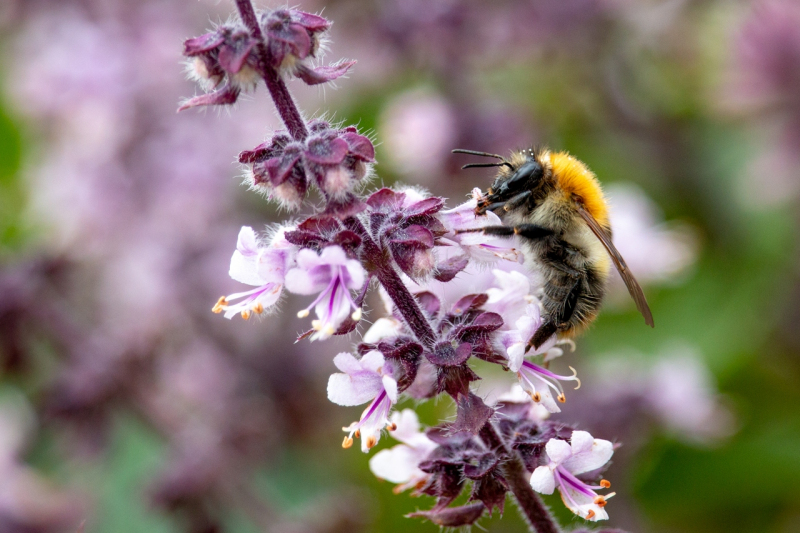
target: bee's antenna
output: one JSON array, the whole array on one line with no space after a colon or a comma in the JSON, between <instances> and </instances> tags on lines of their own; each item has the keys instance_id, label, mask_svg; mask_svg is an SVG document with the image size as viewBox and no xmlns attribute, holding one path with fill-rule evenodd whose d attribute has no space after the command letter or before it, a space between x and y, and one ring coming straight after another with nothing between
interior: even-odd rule
<instances>
[{"instance_id":1,"label":"bee's antenna","mask_svg":"<svg viewBox=\"0 0 800 533\"><path fill-rule=\"evenodd\" d=\"M496 158L502 161L497 163L475 164L468 164L463 166L462 169L481 167L488 167L507 166L513 170L513 166L503 157L497 154L493 154L485 152L461 149L454 149L451 153L460 153L479 156Z\"/></svg>"},{"instance_id":2,"label":"bee's antenna","mask_svg":"<svg viewBox=\"0 0 800 533\"><path fill-rule=\"evenodd\" d=\"M469 150L461 149L454 149L451 153L461 153L465 154L482 156L487 157L491 157L499 159L505 161L505 158L499 155L485 152Z\"/></svg>"},{"instance_id":3,"label":"bee's antenna","mask_svg":"<svg viewBox=\"0 0 800 533\"><path fill-rule=\"evenodd\" d=\"M477 164L468 164L461 167L461 169L475 168L482 167L496 167L506 165L511 168L511 166L508 162L502 161L504 162L493 163Z\"/></svg>"}]
</instances>

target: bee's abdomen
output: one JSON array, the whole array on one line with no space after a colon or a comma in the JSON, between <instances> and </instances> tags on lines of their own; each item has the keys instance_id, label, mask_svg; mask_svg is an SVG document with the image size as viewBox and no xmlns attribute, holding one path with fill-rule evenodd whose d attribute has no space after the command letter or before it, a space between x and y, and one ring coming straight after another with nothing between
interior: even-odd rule
<instances>
[{"instance_id":1,"label":"bee's abdomen","mask_svg":"<svg viewBox=\"0 0 800 533\"><path fill-rule=\"evenodd\" d=\"M593 321L597 314L605 291L606 273L601 265L594 266L585 254L560 240L555 240L549 243L544 243L536 249L537 262L543 277L543 293L541 299L544 309L544 320L555 323L561 336L571 336L581 331Z\"/></svg>"}]
</instances>

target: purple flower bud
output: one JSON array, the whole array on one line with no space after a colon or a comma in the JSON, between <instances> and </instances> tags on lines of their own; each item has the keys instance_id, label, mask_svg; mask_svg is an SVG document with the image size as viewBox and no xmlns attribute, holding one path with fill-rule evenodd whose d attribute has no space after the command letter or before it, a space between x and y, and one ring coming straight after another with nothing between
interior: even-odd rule
<instances>
[{"instance_id":1,"label":"purple flower bud","mask_svg":"<svg viewBox=\"0 0 800 533\"><path fill-rule=\"evenodd\" d=\"M351 193L357 182L368 174L370 166L374 161L374 148L370 140L351 127L340 130L332 129L328 123L317 120L308 124L312 135L302 142L293 141L285 132L276 132L271 139L252 150L240 153L239 162L251 165L252 173L249 178L251 187L261 191L282 202L285 206L295 208L302 202L311 179L328 199L346 203L353 200ZM346 207L340 211L347 211Z\"/></svg>"},{"instance_id":2,"label":"purple flower bud","mask_svg":"<svg viewBox=\"0 0 800 533\"><path fill-rule=\"evenodd\" d=\"M204 89L214 89L227 80L225 87L219 91L190 99L180 107L179 111L192 107L210 105L229 105L235 103L242 89L253 88L259 78L257 66L258 62L253 50L257 42L244 27L222 26L214 32L184 41L184 55L192 59L189 70L190 77L201 84Z\"/></svg>"}]
</instances>

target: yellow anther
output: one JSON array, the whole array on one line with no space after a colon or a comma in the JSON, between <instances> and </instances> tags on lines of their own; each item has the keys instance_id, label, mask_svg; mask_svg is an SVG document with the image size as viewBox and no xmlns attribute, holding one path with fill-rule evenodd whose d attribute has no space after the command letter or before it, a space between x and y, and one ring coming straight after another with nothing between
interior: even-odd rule
<instances>
[{"instance_id":1,"label":"yellow anther","mask_svg":"<svg viewBox=\"0 0 800 533\"><path fill-rule=\"evenodd\" d=\"M565 403L566 402L566 398L564 394L562 393L561 393L557 396L557 400L561 403Z\"/></svg>"},{"instance_id":2,"label":"yellow anther","mask_svg":"<svg viewBox=\"0 0 800 533\"><path fill-rule=\"evenodd\" d=\"M362 309L358 307L351 315L352 320L357 321L361 320L362 314Z\"/></svg>"},{"instance_id":3,"label":"yellow anther","mask_svg":"<svg viewBox=\"0 0 800 533\"><path fill-rule=\"evenodd\" d=\"M221 296L216 303L212 308L212 312L216 313L217 314L221 313L228 304L227 300L226 300L225 296Z\"/></svg>"},{"instance_id":4,"label":"yellow anther","mask_svg":"<svg viewBox=\"0 0 800 533\"><path fill-rule=\"evenodd\" d=\"M361 436L360 430L356 430L354 433L354 435L356 438L360 438Z\"/></svg>"},{"instance_id":5,"label":"yellow anther","mask_svg":"<svg viewBox=\"0 0 800 533\"><path fill-rule=\"evenodd\" d=\"M313 320L312 323L312 327L313 329L318 331L322 329L322 324L320 320Z\"/></svg>"},{"instance_id":6,"label":"yellow anther","mask_svg":"<svg viewBox=\"0 0 800 533\"><path fill-rule=\"evenodd\" d=\"M611 487L611 482L605 479L602 479L600 482L600 486L607 489Z\"/></svg>"},{"instance_id":7,"label":"yellow anther","mask_svg":"<svg viewBox=\"0 0 800 533\"><path fill-rule=\"evenodd\" d=\"M264 305L259 302L253 307L253 311L257 314L260 314L264 312Z\"/></svg>"},{"instance_id":8,"label":"yellow anther","mask_svg":"<svg viewBox=\"0 0 800 533\"><path fill-rule=\"evenodd\" d=\"M602 508L603 507L607 504L606 499L602 496L596 496L598 497L594 498L593 503L597 505Z\"/></svg>"},{"instance_id":9,"label":"yellow anther","mask_svg":"<svg viewBox=\"0 0 800 533\"><path fill-rule=\"evenodd\" d=\"M251 313L249 310L243 310L242 312L241 310L241 315L244 320L249 320Z\"/></svg>"},{"instance_id":10,"label":"yellow anther","mask_svg":"<svg viewBox=\"0 0 800 533\"><path fill-rule=\"evenodd\" d=\"M298 318L304 318L308 316L310 312L306 309L302 310L297 313Z\"/></svg>"},{"instance_id":11,"label":"yellow anther","mask_svg":"<svg viewBox=\"0 0 800 533\"><path fill-rule=\"evenodd\" d=\"M354 440L350 437L349 436L345 436L343 441L342 444L342 448L346 449L350 448L353 444Z\"/></svg>"},{"instance_id":12,"label":"yellow anther","mask_svg":"<svg viewBox=\"0 0 800 533\"><path fill-rule=\"evenodd\" d=\"M333 335L334 334L336 330L331 326L327 326L325 329L325 333L329 335Z\"/></svg>"},{"instance_id":13,"label":"yellow anther","mask_svg":"<svg viewBox=\"0 0 800 533\"><path fill-rule=\"evenodd\" d=\"M530 395L533 401L537 403L541 401L541 397L540 393L536 392Z\"/></svg>"},{"instance_id":14,"label":"yellow anther","mask_svg":"<svg viewBox=\"0 0 800 533\"><path fill-rule=\"evenodd\" d=\"M586 517L584 517L588 520L590 520L595 517L595 511L590 509L588 512Z\"/></svg>"},{"instance_id":15,"label":"yellow anther","mask_svg":"<svg viewBox=\"0 0 800 533\"><path fill-rule=\"evenodd\" d=\"M377 444L377 439L373 436L371 436L367 438L366 445L367 449L371 449L373 447Z\"/></svg>"},{"instance_id":16,"label":"yellow anther","mask_svg":"<svg viewBox=\"0 0 800 533\"><path fill-rule=\"evenodd\" d=\"M390 431L394 431L397 429L397 425L394 423L391 423L387 424L387 430Z\"/></svg>"}]
</instances>

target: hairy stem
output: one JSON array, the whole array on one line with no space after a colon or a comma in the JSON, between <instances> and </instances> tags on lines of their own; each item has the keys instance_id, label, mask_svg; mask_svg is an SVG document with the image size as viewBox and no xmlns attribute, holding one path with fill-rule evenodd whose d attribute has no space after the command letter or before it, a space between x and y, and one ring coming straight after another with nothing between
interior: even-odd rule
<instances>
[{"instance_id":1,"label":"hairy stem","mask_svg":"<svg viewBox=\"0 0 800 533\"><path fill-rule=\"evenodd\" d=\"M387 251L381 249L374 241L359 219L352 216L344 219L344 224L362 238L362 252L365 266L370 273L375 275L378 280L385 289L403 318L420 343L427 349L432 350L436 337L432 327L419 306L417 301L405 285L396 270Z\"/></svg>"},{"instance_id":2,"label":"hairy stem","mask_svg":"<svg viewBox=\"0 0 800 533\"><path fill-rule=\"evenodd\" d=\"M257 39L256 53L263 78L282 120L293 138L299 141L305 140L309 134L304 121L284 81L270 63L262 32L251 0L236 0L236 5L242 20L250 32L253 38Z\"/></svg>"},{"instance_id":3,"label":"hairy stem","mask_svg":"<svg viewBox=\"0 0 800 533\"><path fill-rule=\"evenodd\" d=\"M527 522L535 533L560 533L556 522L532 488L529 482L529 476L518 454L508 449L501 437L491 422L487 421L478 434L488 447L507 458L502 465L502 471L520 508Z\"/></svg>"}]
</instances>

